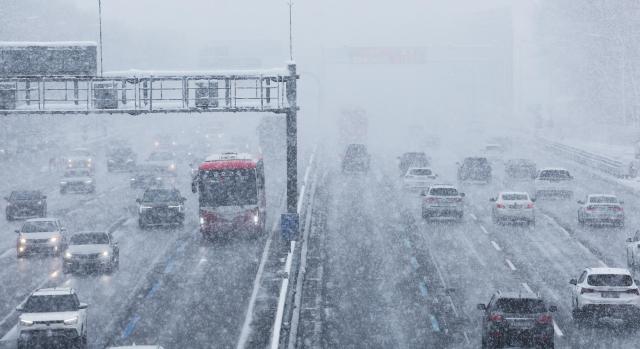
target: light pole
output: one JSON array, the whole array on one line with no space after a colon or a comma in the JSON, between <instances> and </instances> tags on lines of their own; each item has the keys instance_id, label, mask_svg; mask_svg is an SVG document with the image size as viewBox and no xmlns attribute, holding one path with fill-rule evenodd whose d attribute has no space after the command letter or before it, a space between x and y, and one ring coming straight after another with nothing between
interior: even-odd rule
<instances>
[{"instance_id":1,"label":"light pole","mask_svg":"<svg viewBox=\"0 0 640 349\"><path fill-rule=\"evenodd\" d=\"M102 32L102 26L101 5L101 0L98 0L99 23L99 40L100 60L100 76L104 75L103 74L103 53Z\"/></svg>"},{"instance_id":2,"label":"light pole","mask_svg":"<svg viewBox=\"0 0 640 349\"><path fill-rule=\"evenodd\" d=\"M289 1L288 3L289 9L289 30L290 42L289 46L290 50L290 60L293 61L293 52L292 33L292 11L293 1Z\"/></svg>"}]
</instances>

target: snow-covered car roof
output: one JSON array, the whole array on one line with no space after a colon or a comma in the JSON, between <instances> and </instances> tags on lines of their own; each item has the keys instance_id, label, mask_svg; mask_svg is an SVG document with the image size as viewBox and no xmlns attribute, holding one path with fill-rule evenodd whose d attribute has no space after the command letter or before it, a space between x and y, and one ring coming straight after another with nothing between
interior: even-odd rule
<instances>
[{"instance_id":1,"label":"snow-covered car roof","mask_svg":"<svg viewBox=\"0 0 640 349\"><path fill-rule=\"evenodd\" d=\"M429 186L430 190L432 188L452 188L457 190L456 186L448 184L434 184Z\"/></svg>"},{"instance_id":2,"label":"snow-covered car roof","mask_svg":"<svg viewBox=\"0 0 640 349\"><path fill-rule=\"evenodd\" d=\"M25 222L25 223L30 222L51 222L59 220L56 218L48 217L46 218L39 218L27 219Z\"/></svg>"},{"instance_id":3,"label":"snow-covered car roof","mask_svg":"<svg viewBox=\"0 0 640 349\"><path fill-rule=\"evenodd\" d=\"M566 168L558 167L548 167L540 169L540 172L545 171L564 171L569 172Z\"/></svg>"},{"instance_id":4,"label":"snow-covered car roof","mask_svg":"<svg viewBox=\"0 0 640 349\"><path fill-rule=\"evenodd\" d=\"M528 197L528 193L527 192L509 191L503 191L499 193L500 196L505 195L527 195Z\"/></svg>"},{"instance_id":5,"label":"snow-covered car roof","mask_svg":"<svg viewBox=\"0 0 640 349\"><path fill-rule=\"evenodd\" d=\"M106 349L164 349L160 346L156 345L150 345L152 346L147 345L143 345L139 346L136 345L132 346L128 346L110 347Z\"/></svg>"},{"instance_id":6,"label":"snow-covered car roof","mask_svg":"<svg viewBox=\"0 0 640 349\"><path fill-rule=\"evenodd\" d=\"M32 295L37 296L58 295L63 295L74 294L75 292L72 288L64 287L57 287L53 288L42 288L37 290L32 293Z\"/></svg>"},{"instance_id":7,"label":"snow-covered car roof","mask_svg":"<svg viewBox=\"0 0 640 349\"><path fill-rule=\"evenodd\" d=\"M588 198L596 197L600 197L615 198L617 199L617 196L613 194L590 194L589 193Z\"/></svg>"},{"instance_id":8,"label":"snow-covered car roof","mask_svg":"<svg viewBox=\"0 0 640 349\"><path fill-rule=\"evenodd\" d=\"M588 273L591 274L610 274L627 275L631 275L630 271L629 270L625 268L603 267L595 267L593 268L587 268Z\"/></svg>"}]
</instances>

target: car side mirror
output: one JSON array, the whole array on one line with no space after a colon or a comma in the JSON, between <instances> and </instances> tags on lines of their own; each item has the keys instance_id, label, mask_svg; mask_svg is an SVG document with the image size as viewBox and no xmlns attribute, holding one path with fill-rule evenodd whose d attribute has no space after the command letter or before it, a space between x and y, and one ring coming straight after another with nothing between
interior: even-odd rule
<instances>
[{"instance_id":1,"label":"car side mirror","mask_svg":"<svg viewBox=\"0 0 640 349\"><path fill-rule=\"evenodd\" d=\"M557 310L557 306L553 305L549 307L549 311L552 312L556 312Z\"/></svg>"},{"instance_id":2,"label":"car side mirror","mask_svg":"<svg viewBox=\"0 0 640 349\"><path fill-rule=\"evenodd\" d=\"M48 196L44 195L43 194L42 199L46 200L48 198L46 197Z\"/></svg>"},{"instance_id":3,"label":"car side mirror","mask_svg":"<svg viewBox=\"0 0 640 349\"><path fill-rule=\"evenodd\" d=\"M182 202L187 201L187 198L185 197L183 197L181 198Z\"/></svg>"},{"instance_id":4,"label":"car side mirror","mask_svg":"<svg viewBox=\"0 0 640 349\"><path fill-rule=\"evenodd\" d=\"M142 201L140 198L137 198L136 201L136 203L140 204Z\"/></svg>"},{"instance_id":5,"label":"car side mirror","mask_svg":"<svg viewBox=\"0 0 640 349\"><path fill-rule=\"evenodd\" d=\"M480 310L486 310L486 305L484 304L477 304L477 309Z\"/></svg>"},{"instance_id":6,"label":"car side mirror","mask_svg":"<svg viewBox=\"0 0 640 349\"><path fill-rule=\"evenodd\" d=\"M536 202L536 198L530 198L531 202Z\"/></svg>"},{"instance_id":7,"label":"car side mirror","mask_svg":"<svg viewBox=\"0 0 640 349\"><path fill-rule=\"evenodd\" d=\"M427 195L426 191L422 191L420 195L422 196L426 196Z\"/></svg>"},{"instance_id":8,"label":"car side mirror","mask_svg":"<svg viewBox=\"0 0 640 349\"><path fill-rule=\"evenodd\" d=\"M19 305L14 309L18 312L22 312L24 309L22 304L20 305Z\"/></svg>"},{"instance_id":9,"label":"car side mirror","mask_svg":"<svg viewBox=\"0 0 640 349\"><path fill-rule=\"evenodd\" d=\"M64 227L62 227L61 226L60 231L64 232L68 230Z\"/></svg>"},{"instance_id":10,"label":"car side mirror","mask_svg":"<svg viewBox=\"0 0 640 349\"><path fill-rule=\"evenodd\" d=\"M568 282L572 285L577 285L577 281L576 279L572 279Z\"/></svg>"},{"instance_id":11,"label":"car side mirror","mask_svg":"<svg viewBox=\"0 0 640 349\"><path fill-rule=\"evenodd\" d=\"M496 198L490 198L489 201L492 202L496 202Z\"/></svg>"},{"instance_id":12,"label":"car side mirror","mask_svg":"<svg viewBox=\"0 0 640 349\"><path fill-rule=\"evenodd\" d=\"M584 201L580 200L578 200L577 203L582 205L583 203L584 205Z\"/></svg>"},{"instance_id":13,"label":"car side mirror","mask_svg":"<svg viewBox=\"0 0 640 349\"><path fill-rule=\"evenodd\" d=\"M460 193L460 197L465 197L465 193Z\"/></svg>"},{"instance_id":14,"label":"car side mirror","mask_svg":"<svg viewBox=\"0 0 640 349\"><path fill-rule=\"evenodd\" d=\"M78 307L78 309L86 309L90 306L86 303L80 303Z\"/></svg>"},{"instance_id":15,"label":"car side mirror","mask_svg":"<svg viewBox=\"0 0 640 349\"><path fill-rule=\"evenodd\" d=\"M633 239L631 238L627 238L626 241L627 242L631 243L632 241L633 243Z\"/></svg>"},{"instance_id":16,"label":"car side mirror","mask_svg":"<svg viewBox=\"0 0 640 349\"><path fill-rule=\"evenodd\" d=\"M20 230L15 230L15 233L19 234L20 232Z\"/></svg>"}]
</instances>

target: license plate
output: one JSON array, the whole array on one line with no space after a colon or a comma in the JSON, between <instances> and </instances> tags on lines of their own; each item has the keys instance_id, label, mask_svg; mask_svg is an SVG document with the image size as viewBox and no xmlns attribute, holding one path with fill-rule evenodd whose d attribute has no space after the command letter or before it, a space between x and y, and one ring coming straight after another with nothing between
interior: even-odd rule
<instances>
[{"instance_id":1,"label":"license plate","mask_svg":"<svg viewBox=\"0 0 640 349\"><path fill-rule=\"evenodd\" d=\"M512 327L517 328L527 328L531 326L531 321L527 320L517 320L519 321L514 321L511 323Z\"/></svg>"},{"instance_id":2,"label":"license plate","mask_svg":"<svg viewBox=\"0 0 640 349\"><path fill-rule=\"evenodd\" d=\"M522 205L510 205L509 208L514 209L521 209L522 207Z\"/></svg>"},{"instance_id":3,"label":"license plate","mask_svg":"<svg viewBox=\"0 0 640 349\"><path fill-rule=\"evenodd\" d=\"M619 298L619 293L617 292L602 292L601 295L602 298Z\"/></svg>"}]
</instances>

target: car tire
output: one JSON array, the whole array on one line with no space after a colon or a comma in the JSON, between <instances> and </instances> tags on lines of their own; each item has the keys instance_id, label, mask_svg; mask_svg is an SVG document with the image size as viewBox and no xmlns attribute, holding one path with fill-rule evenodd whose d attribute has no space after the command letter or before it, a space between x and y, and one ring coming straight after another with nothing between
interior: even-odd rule
<instances>
[{"instance_id":1,"label":"car tire","mask_svg":"<svg viewBox=\"0 0 640 349\"><path fill-rule=\"evenodd\" d=\"M87 337L86 332L81 338L80 336L79 343L79 348L84 349L88 348L87 347Z\"/></svg>"},{"instance_id":2,"label":"car tire","mask_svg":"<svg viewBox=\"0 0 640 349\"><path fill-rule=\"evenodd\" d=\"M617 222L616 225L616 226L620 228L624 228L625 224L625 221L623 220L621 220Z\"/></svg>"}]
</instances>

